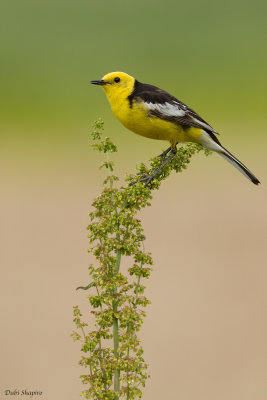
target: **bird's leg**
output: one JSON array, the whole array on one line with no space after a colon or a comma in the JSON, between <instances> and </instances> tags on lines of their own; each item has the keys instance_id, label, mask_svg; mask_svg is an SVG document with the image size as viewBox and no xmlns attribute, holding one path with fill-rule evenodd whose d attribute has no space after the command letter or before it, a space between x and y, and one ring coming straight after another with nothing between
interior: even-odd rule
<instances>
[{"instance_id":1,"label":"bird's leg","mask_svg":"<svg viewBox=\"0 0 267 400\"><path fill-rule=\"evenodd\" d=\"M161 159L165 158L165 157L172 149L171 145L169 148L168 148L164 151L162 152L164 153L162 153L157 156L159 158L163 158ZM142 175L141 173L137 173L137 175Z\"/></svg>"},{"instance_id":2,"label":"bird's leg","mask_svg":"<svg viewBox=\"0 0 267 400\"><path fill-rule=\"evenodd\" d=\"M164 151L164 152L157 156L157 157L161 158L165 158L165 157L172 149L172 147L169 147L169 148Z\"/></svg>"},{"instance_id":3,"label":"bird's leg","mask_svg":"<svg viewBox=\"0 0 267 400\"><path fill-rule=\"evenodd\" d=\"M140 180L132 182L130 185L131 186L138 182L145 182L145 186L147 186L156 176L169 161L176 155L177 151L177 149L175 148L171 148L171 153L163 162L157 170L152 174L143 176Z\"/></svg>"}]
</instances>

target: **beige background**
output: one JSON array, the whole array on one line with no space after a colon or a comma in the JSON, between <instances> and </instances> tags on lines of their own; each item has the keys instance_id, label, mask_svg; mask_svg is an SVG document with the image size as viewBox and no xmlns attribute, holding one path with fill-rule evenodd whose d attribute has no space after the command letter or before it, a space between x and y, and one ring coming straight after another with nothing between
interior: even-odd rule
<instances>
[{"instance_id":1,"label":"beige background","mask_svg":"<svg viewBox=\"0 0 267 400\"><path fill-rule=\"evenodd\" d=\"M155 264L153 274L147 285L147 294L152 302L141 333L151 377L145 390L144 399L158 400L172 398L191 400L265 400L267 396L267 331L266 308L267 303L266 222L266 184L267 168L265 152L266 144L252 143L246 147L233 142L231 150L242 157L263 183L257 188L217 155L207 158L197 155L187 171L178 175L173 174L155 195L152 207L141 212L147 237L146 248L152 252ZM86 299L87 292L75 292L77 285L88 283L87 267L90 261L87 249L86 226L89 222L88 213L92 199L100 192L102 176L92 158L99 163L100 159L85 145L80 158L76 158L75 149L62 149L60 158L50 147L21 153L19 143L10 142L1 158L1 307L1 365L0 398L11 398L3 395L3 390L26 389L43 391L42 400L79 399L79 392L83 389L78 376L85 371L77 365L80 355L79 345L73 343L69 335L73 329L72 306L79 303L87 319L91 318ZM143 150L127 153L127 160L122 154L117 156L118 172L133 171L134 165L160 151L164 145L129 134L129 149L134 144Z\"/></svg>"}]
</instances>

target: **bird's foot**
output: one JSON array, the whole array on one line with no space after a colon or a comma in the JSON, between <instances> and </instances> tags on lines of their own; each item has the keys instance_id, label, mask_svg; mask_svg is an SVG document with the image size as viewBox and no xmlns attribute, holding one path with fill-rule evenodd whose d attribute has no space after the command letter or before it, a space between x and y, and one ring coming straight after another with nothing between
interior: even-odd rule
<instances>
[{"instance_id":1,"label":"bird's foot","mask_svg":"<svg viewBox=\"0 0 267 400\"><path fill-rule=\"evenodd\" d=\"M141 182L145 183L145 187L154 179L157 174L154 173L150 175L144 175L138 180L131 182L129 186L132 186L139 182ZM136 175L140 175L142 174L138 174Z\"/></svg>"},{"instance_id":2,"label":"bird's foot","mask_svg":"<svg viewBox=\"0 0 267 400\"><path fill-rule=\"evenodd\" d=\"M170 155L164 160L160 166L155 172L150 175L145 175L143 176L138 180L130 183L130 186L132 186L138 182L144 182L145 184L144 186L146 187L159 173L166 164L171 161L171 159L175 156L177 152L176 148L169 148L171 149L167 149L164 153L161 153L165 155L164 156L169 153L166 152L170 152Z\"/></svg>"}]
</instances>

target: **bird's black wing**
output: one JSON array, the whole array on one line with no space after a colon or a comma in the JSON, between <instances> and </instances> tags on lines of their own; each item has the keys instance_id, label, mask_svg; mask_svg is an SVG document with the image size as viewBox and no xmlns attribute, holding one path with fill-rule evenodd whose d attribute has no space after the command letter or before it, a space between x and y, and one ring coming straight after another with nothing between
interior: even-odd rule
<instances>
[{"instance_id":1,"label":"bird's black wing","mask_svg":"<svg viewBox=\"0 0 267 400\"><path fill-rule=\"evenodd\" d=\"M136 80L133 92L131 94L128 98L130 103L130 107L132 107L133 101L142 102L148 109L149 115L158 117L165 120L179 124L185 127L195 127L203 129L209 133L218 134L215 130L194 111L185 104L167 92L155 86L141 83Z\"/></svg>"}]
</instances>

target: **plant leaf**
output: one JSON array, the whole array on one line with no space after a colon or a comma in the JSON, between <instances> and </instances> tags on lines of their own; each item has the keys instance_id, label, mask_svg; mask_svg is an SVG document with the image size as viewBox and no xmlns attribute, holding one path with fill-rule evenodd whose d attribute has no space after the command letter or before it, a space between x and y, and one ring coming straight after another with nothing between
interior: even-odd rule
<instances>
[{"instance_id":1,"label":"plant leaf","mask_svg":"<svg viewBox=\"0 0 267 400\"><path fill-rule=\"evenodd\" d=\"M76 290L82 289L83 290L88 290L90 288L95 286L95 282L92 282L86 286L82 287L84 286L77 287Z\"/></svg>"}]
</instances>

